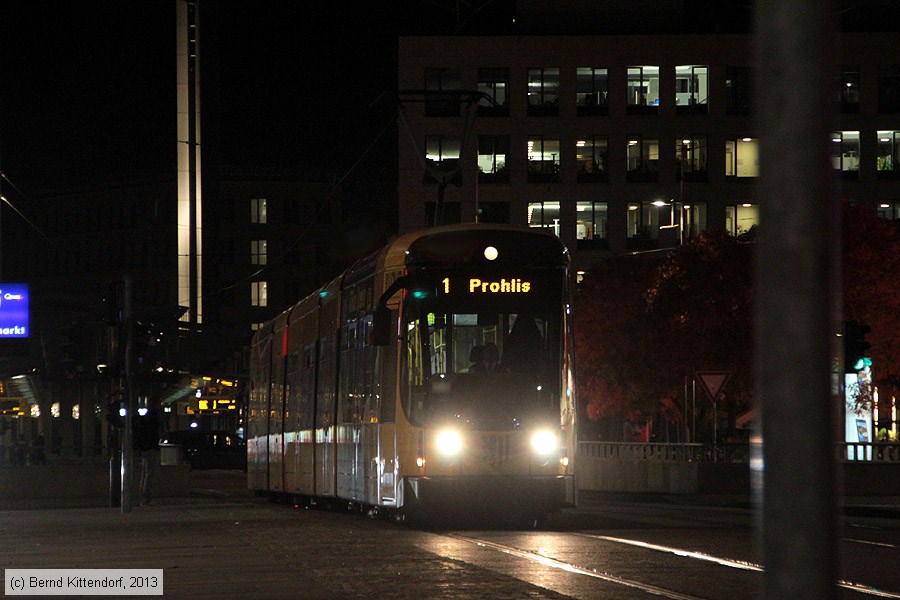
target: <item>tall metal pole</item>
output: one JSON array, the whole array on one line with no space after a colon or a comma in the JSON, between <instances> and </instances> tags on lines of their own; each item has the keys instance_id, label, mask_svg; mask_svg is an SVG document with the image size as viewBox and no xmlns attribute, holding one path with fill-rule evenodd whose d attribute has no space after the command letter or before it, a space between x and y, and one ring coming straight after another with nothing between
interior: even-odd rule
<instances>
[{"instance_id":1,"label":"tall metal pole","mask_svg":"<svg viewBox=\"0 0 900 600\"><path fill-rule=\"evenodd\" d=\"M133 446L132 442L133 428L133 417L135 406L133 367L133 349L134 325L132 301L132 276L126 276L124 283L125 354L124 359L126 389L124 398L126 411L122 431L121 496L121 512L126 513L131 511L133 467Z\"/></svg>"},{"instance_id":2,"label":"tall metal pole","mask_svg":"<svg viewBox=\"0 0 900 600\"><path fill-rule=\"evenodd\" d=\"M764 599L825 600L837 598L838 551L837 540L836 392L831 371L837 316L839 233L839 212L829 149L833 102L836 3L832 0L758 0L756 8L757 46L757 109L761 151L759 196L760 216L756 334L757 391L761 415L762 456L754 456L754 481L763 483L755 498L761 503L759 535L765 566L763 594Z\"/></svg>"}]
</instances>

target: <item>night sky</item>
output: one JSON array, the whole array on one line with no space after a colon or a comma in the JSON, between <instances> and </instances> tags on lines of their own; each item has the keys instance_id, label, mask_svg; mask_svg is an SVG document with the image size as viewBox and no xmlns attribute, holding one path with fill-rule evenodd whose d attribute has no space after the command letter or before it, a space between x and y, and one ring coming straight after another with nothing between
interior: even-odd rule
<instances>
[{"instance_id":1,"label":"night sky","mask_svg":"<svg viewBox=\"0 0 900 600\"><path fill-rule=\"evenodd\" d=\"M395 2L300 2L293 0L230 2L201 1L201 26L203 150L207 164L295 167L321 174L325 180L343 176L356 164L349 182L391 184L396 178L396 127L389 127L396 113L396 36L413 33L458 34L511 32L515 0L399 0ZM5 181L2 189L9 197L152 177L175 173L175 9L172 0L134 1L4 0L0 5L0 168L19 190L11 193ZM871 17L897 13L900 3L893 0L845 0L843 15L883 24L895 20ZM712 20L724 14L720 0L686 0L695 14ZM725 2L729 16L739 4L746 13L747 1Z\"/></svg>"},{"instance_id":2,"label":"night sky","mask_svg":"<svg viewBox=\"0 0 900 600\"><path fill-rule=\"evenodd\" d=\"M394 178L394 129L373 146L376 138L393 119L396 109L396 41L399 31L449 30L456 21L451 2L411 0L397 3L319 3L313 12L305 2L201 2L202 109L204 157L214 165L281 165L341 176L354 164L356 177ZM148 2L5 0L0 8L0 167L23 195L175 173L175 7L171 1ZM4 182L3 192L9 196L9 185Z\"/></svg>"}]
</instances>

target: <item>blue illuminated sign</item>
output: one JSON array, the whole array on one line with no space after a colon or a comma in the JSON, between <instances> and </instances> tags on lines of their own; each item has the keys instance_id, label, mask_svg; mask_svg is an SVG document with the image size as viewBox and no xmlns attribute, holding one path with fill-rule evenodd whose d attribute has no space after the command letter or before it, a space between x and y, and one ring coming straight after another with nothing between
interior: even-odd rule
<instances>
[{"instance_id":1,"label":"blue illuminated sign","mask_svg":"<svg viewBox=\"0 0 900 600\"><path fill-rule=\"evenodd\" d=\"M27 284L15 283L0 283L0 338L27 338L29 334L29 292Z\"/></svg>"}]
</instances>

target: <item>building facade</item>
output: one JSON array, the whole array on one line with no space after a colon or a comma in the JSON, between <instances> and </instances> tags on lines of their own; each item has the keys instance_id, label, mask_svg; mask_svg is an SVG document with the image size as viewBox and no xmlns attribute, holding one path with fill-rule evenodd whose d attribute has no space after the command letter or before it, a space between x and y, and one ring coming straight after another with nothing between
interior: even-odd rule
<instances>
[{"instance_id":1,"label":"building facade","mask_svg":"<svg viewBox=\"0 0 900 600\"><path fill-rule=\"evenodd\" d=\"M753 86L766 84L766 72L755 72L753 36L746 35L406 37L399 41L399 91L404 103L399 131L399 230L403 232L440 222L500 222L552 229L574 252L576 265L584 269L601 256L671 246L712 227L741 235L760 223L754 185L759 172L759 145L753 117ZM848 34L841 35L839 67L834 76L837 112L832 141L832 161L846 199L873 204L886 219L900 218L900 64L892 50L900 46L900 33Z\"/></svg>"}]
</instances>

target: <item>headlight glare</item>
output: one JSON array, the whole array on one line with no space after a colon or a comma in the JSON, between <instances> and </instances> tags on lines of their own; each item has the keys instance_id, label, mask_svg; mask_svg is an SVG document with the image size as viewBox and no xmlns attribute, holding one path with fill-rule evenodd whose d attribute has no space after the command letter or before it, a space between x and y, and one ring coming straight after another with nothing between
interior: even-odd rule
<instances>
[{"instance_id":1,"label":"headlight glare","mask_svg":"<svg viewBox=\"0 0 900 600\"><path fill-rule=\"evenodd\" d=\"M538 454L542 456L547 456L557 451L558 447L558 441L557 436L554 432L546 430L542 430L534 433L531 439L531 445L533 450Z\"/></svg>"},{"instance_id":2,"label":"headlight glare","mask_svg":"<svg viewBox=\"0 0 900 600\"><path fill-rule=\"evenodd\" d=\"M458 431L448 429L439 432L436 441L436 445L439 452L446 456L453 456L458 454L462 448L462 437Z\"/></svg>"}]
</instances>

